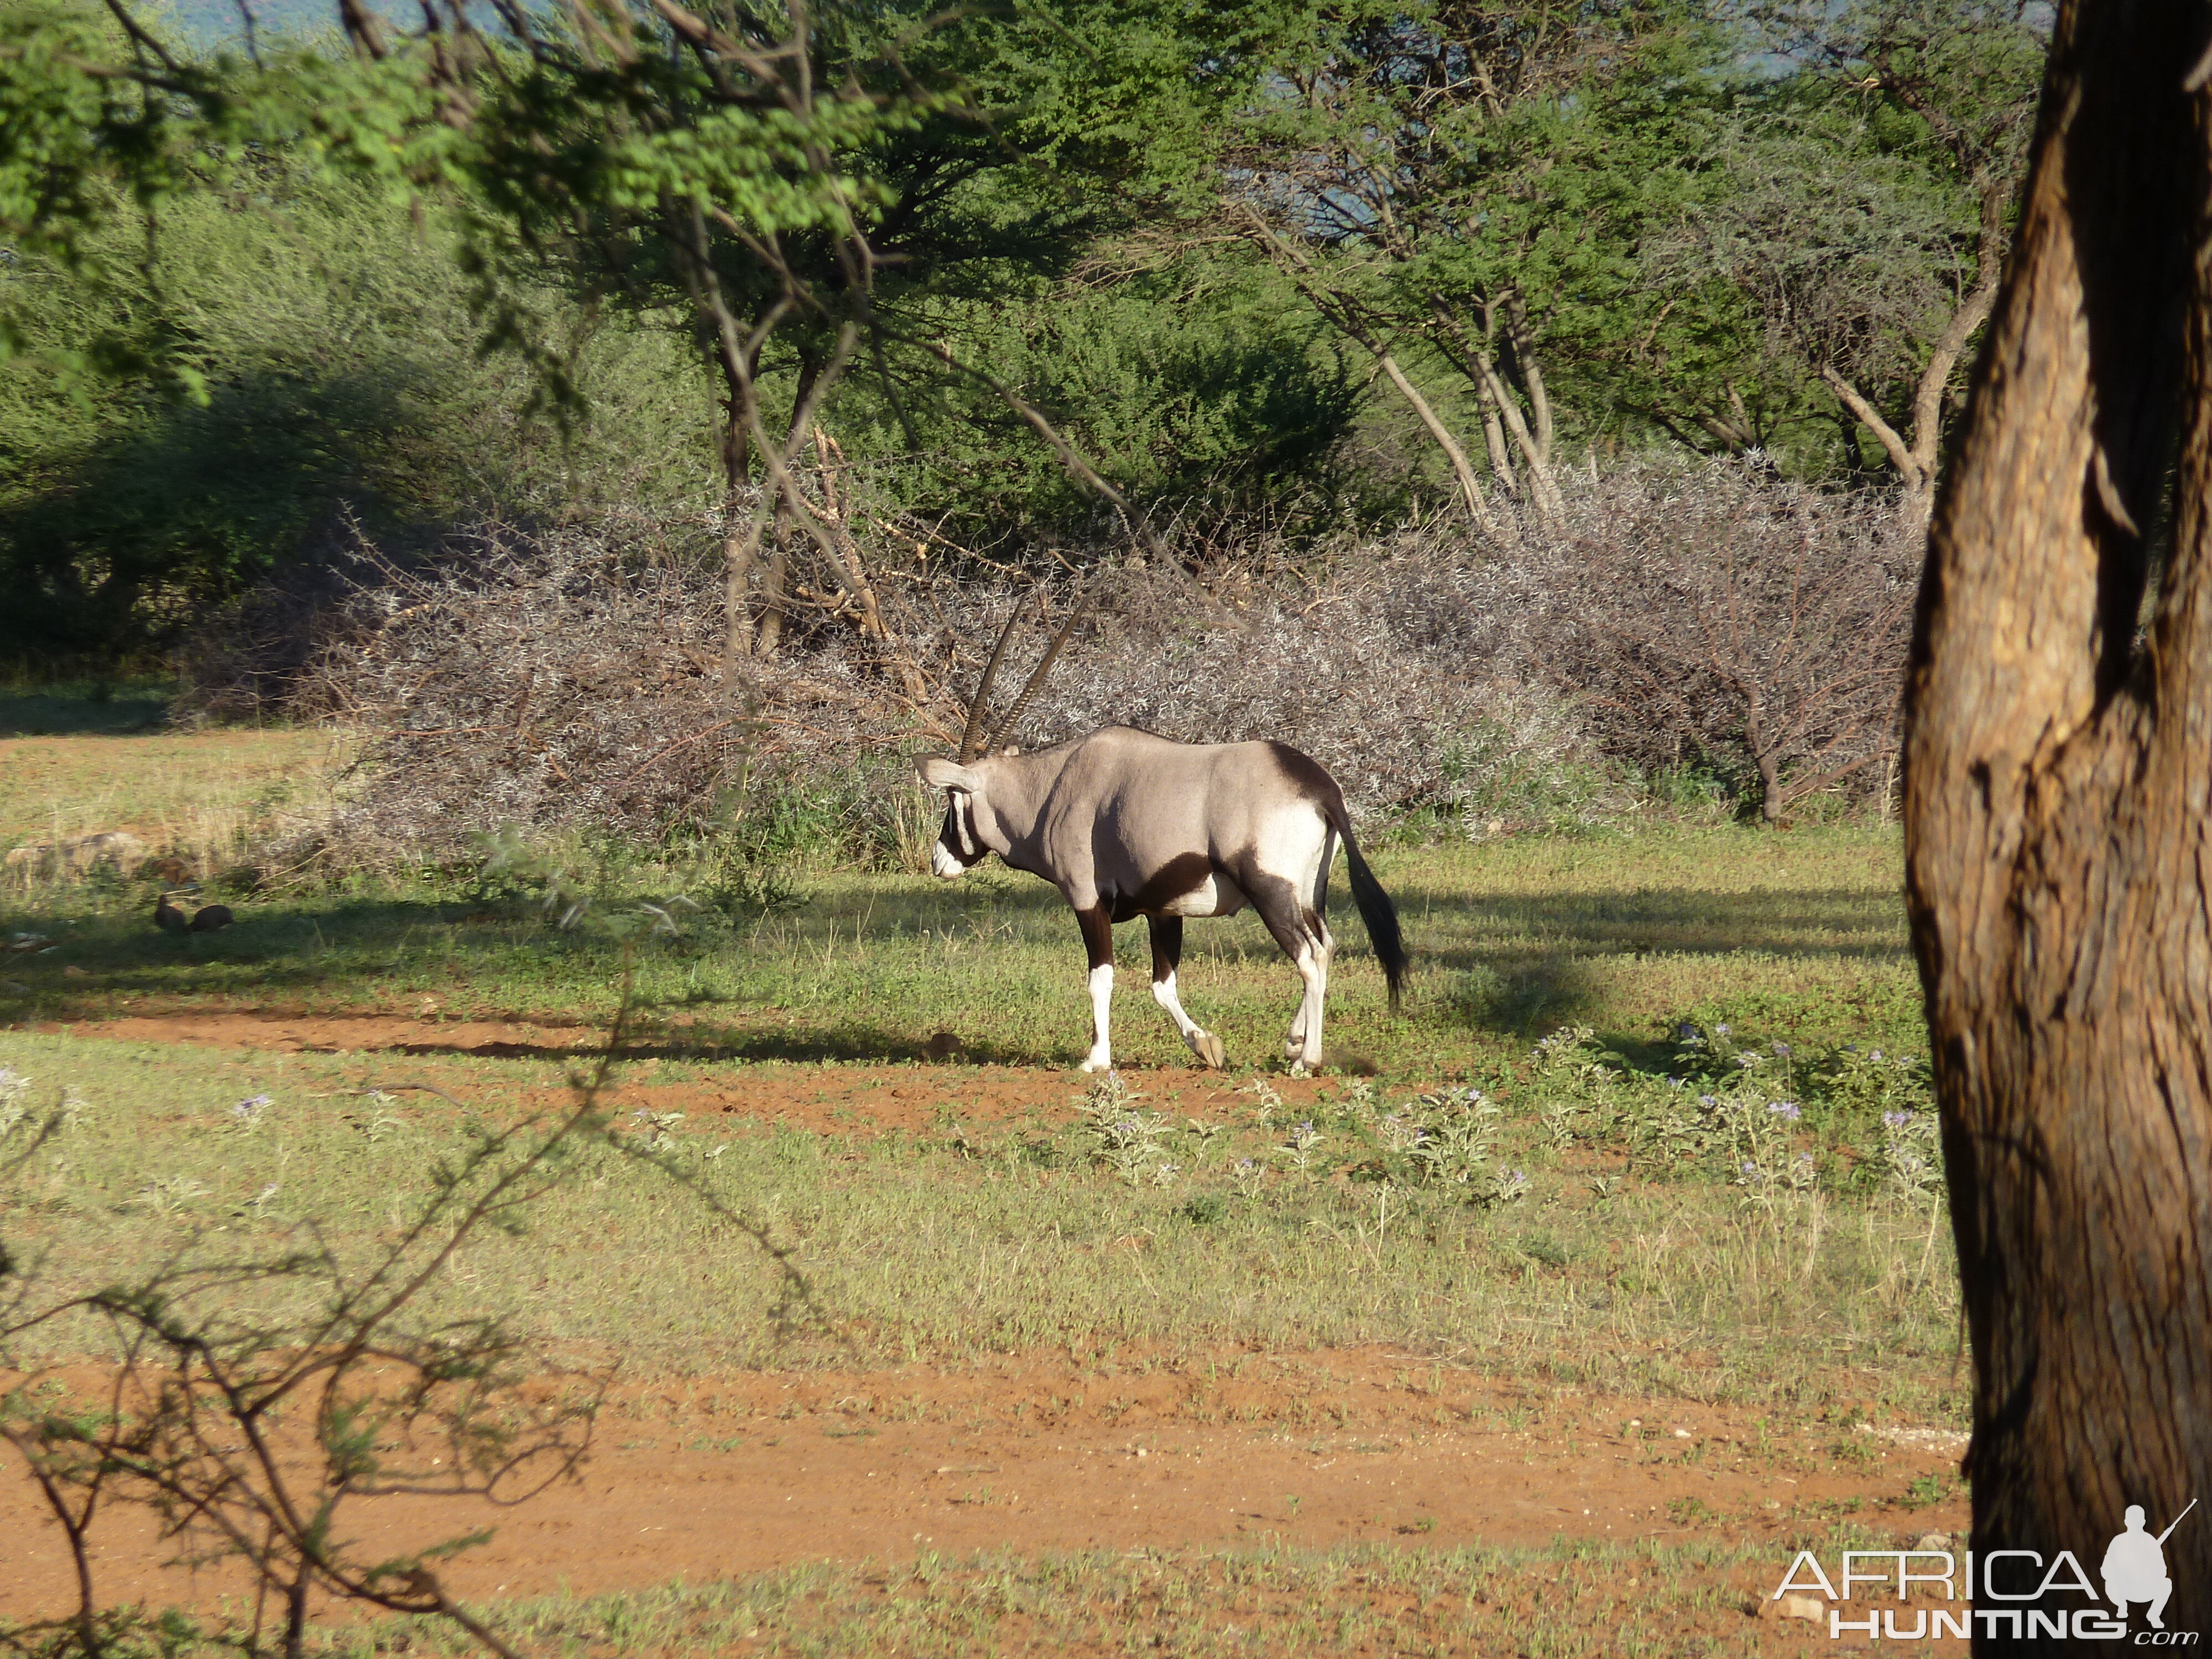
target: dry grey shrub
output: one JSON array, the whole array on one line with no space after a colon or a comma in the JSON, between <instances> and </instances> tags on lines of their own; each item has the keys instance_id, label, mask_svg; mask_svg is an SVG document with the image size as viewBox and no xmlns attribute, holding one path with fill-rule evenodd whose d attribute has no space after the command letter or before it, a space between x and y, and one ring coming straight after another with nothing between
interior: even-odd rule
<instances>
[{"instance_id":1,"label":"dry grey shrub","mask_svg":"<svg viewBox=\"0 0 2212 1659\"><path fill-rule=\"evenodd\" d=\"M1804 797L1820 792L1886 793L1898 749L1903 665L1910 635L1921 548L1888 490L1851 496L1821 493L1769 476L1753 461L1716 460L1681 476L1621 473L1583 494L1546 549L1555 580L1578 597L1555 628L1555 684L1573 689L1583 720L1609 751L1648 775L1667 766L1696 764L1723 775L1774 821Z\"/></svg>"},{"instance_id":2,"label":"dry grey shrub","mask_svg":"<svg viewBox=\"0 0 2212 1659\"><path fill-rule=\"evenodd\" d=\"M1638 802L1632 770L1689 760L1751 778L1765 756L1782 793L1833 784L1887 744L1903 637L1885 631L1891 582L1876 503L1828 501L1726 463L1688 475L1622 471L1577 484L1559 526L1509 520L1498 543L1477 543L1457 520L1419 518L1390 533L1298 549L1264 537L1206 549L1193 582L1138 558L1061 556L1037 580L998 565L954 576L896 540L866 545L884 633L873 638L826 607L796 613L777 655L725 662L723 591L711 558L640 520L532 532L492 525L457 540L436 566L408 571L365 556L351 593L323 611L293 694L299 705L352 720L369 739L361 792L331 829L326 848L346 860L455 860L502 825L659 845L808 800L851 853L911 862L935 827L906 757L954 743L982 659L1011 610L1026 610L994 702L1004 710L1070 601L1088 585L1088 613L1012 739L1035 747L1119 720L1193 741L1278 738L1309 752L1337 775L1363 824L1425 808L1480 835L1616 818ZM1757 740L1747 745L1744 709L1757 708Z\"/></svg>"},{"instance_id":3,"label":"dry grey shrub","mask_svg":"<svg viewBox=\"0 0 2212 1659\"><path fill-rule=\"evenodd\" d=\"M720 576L639 520L533 532L491 524L455 538L436 566L410 570L363 556L375 577L319 617L320 640L296 684L295 702L322 716L350 721L368 737L362 787L327 831L331 848L352 859L447 860L465 854L477 833L510 825L649 840L714 820L724 794L745 772L834 752L845 763L915 725L876 661L830 637L765 663L742 658L732 674L724 661Z\"/></svg>"}]
</instances>

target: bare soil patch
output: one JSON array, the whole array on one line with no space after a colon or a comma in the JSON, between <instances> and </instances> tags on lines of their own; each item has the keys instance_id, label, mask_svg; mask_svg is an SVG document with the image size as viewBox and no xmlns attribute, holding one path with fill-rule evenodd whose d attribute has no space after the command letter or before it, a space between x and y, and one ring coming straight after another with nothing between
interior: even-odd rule
<instances>
[{"instance_id":1,"label":"bare soil patch","mask_svg":"<svg viewBox=\"0 0 2212 1659\"><path fill-rule=\"evenodd\" d=\"M477 1499L406 1495L355 1501L343 1528L368 1556L394 1553L483 1525L492 1541L453 1562L448 1582L472 1601L606 1591L743 1576L811 1561L897 1564L929 1553L1205 1550L1279 1543L1545 1546L1564 1540L1770 1542L1778 1583L1796 1538L1846 1515L1904 1540L1966 1527L1963 1498L1916 1509L1906 1499L1915 1478L1955 1472L1958 1447L1940 1433L1856 1431L1839 1424L1779 1426L1741 1408L1583 1395L1498 1382L1399 1352L1366 1349L1279 1356L1231 1351L1171 1364L1036 1353L952 1372L918 1366L872 1371L746 1374L629 1389L605 1416L583 1474L510 1506ZM0 1616L58 1612L72 1588L61 1540L24 1482L0 1484ZM116 1596L210 1607L236 1584L222 1573L164 1569L141 1516L112 1517L94 1534L106 1589ZM1738 1588L1740 1616L1758 1616L1759 1590Z\"/></svg>"},{"instance_id":2,"label":"bare soil patch","mask_svg":"<svg viewBox=\"0 0 2212 1659\"><path fill-rule=\"evenodd\" d=\"M861 1575L854 1595L896 1600L902 1568L988 1553L1180 1561L1200 1582L1209 1559L1267 1548L1550 1549L1581 1542L1720 1545L1747 1552L1694 1606L1652 1609L1682 1642L1766 1651L1830 1649L1825 1625L1777 1618L1767 1596L1799 1543L1849 1522L1892 1545L1967 1528L1966 1501L1955 1477L1963 1437L1941 1429L1775 1418L1759 1408L1602 1395L1494 1378L1389 1348L1282 1352L1224 1347L1207 1354L1041 1351L975 1364L736 1373L627 1384L604 1416L582 1475L514 1502L412 1494L353 1501L341 1523L363 1558L387 1557L485 1526L494 1536L442 1571L456 1594L482 1605L715 1583L827 1562ZM1012 1126L1066 1115L1087 1081L1079 1073L957 1063L858 1066L778 1060L704 1063L713 1029L671 1025L641 1034L609 1103L854 1137ZM551 1097L564 1069L598 1054L604 1030L581 1024L143 1005L127 1014L44 1030L124 1042L345 1055L363 1086L416 1077L481 1094L483 1059L520 1062L504 1089ZM246 1588L234 1573L175 1568L143 1516L122 1511L94 1534L105 1597L216 1610ZM73 1587L62 1542L27 1482L0 1482L0 1620L63 1612ZM1139 1067L1132 1080L1169 1113L1212 1117L1249 1104L1221 1073ZM1654 1591L1630 1559L1595 1572L1607 1608L1633 1613ZM1541 1571L1498 1589L1522 1619L1549 1616ZM1311 1610L1286 1594L1245 1627L1300 1630ZM1294 1106L1344 1079L1269 1079ZM1099 1608L1103 1631L1143 1611L1134 1591ZM1386 1608L1403 1592L1379 1582L1361 1598ZM1418 1624L1428 1604L1418 1595L1400 1612ZM821 1618L851 1616L833 1597Z\"/></svg>"}]
</instances>

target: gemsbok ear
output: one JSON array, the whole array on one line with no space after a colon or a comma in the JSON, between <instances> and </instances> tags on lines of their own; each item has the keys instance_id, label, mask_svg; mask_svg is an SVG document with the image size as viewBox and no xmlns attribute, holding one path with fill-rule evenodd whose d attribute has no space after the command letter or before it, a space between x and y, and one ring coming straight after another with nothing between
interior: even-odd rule
<instances>
[{"instance_id":1,"label":"gemsbok ear","mask_svg":"<svg viewBox=\"0 0 2212 1659\"><path fill-rule=\"evenodd\" d=\"M940 757L929 757L917 759L917 773L928 787L959 790L973 793L979 790L979 781L969 769L951 760Z\"/></svg>"}]
</instances>

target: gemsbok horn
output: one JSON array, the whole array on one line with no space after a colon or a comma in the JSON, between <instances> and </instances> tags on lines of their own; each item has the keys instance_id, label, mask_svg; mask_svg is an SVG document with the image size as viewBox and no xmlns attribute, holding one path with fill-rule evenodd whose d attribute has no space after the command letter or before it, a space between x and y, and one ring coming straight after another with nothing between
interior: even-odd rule
<instances>
[{"instance_id":1,"label":"gemsbok horn","mask_svg":"<svg viewBox=\"0 0 2212 1659\"><path fill-rule=\"evenodd\" d=\"M1094 1037L1082 1069L1097 1072L1112 1065L1109 1025L1114 924L1146 916L1152 950L1152 994L1194 1054L1211 1067L1226 1063L1221 1040L1191 1020L1176 989L1185 918L1229 915L1250 904L1301 975L1304 992L1285 1039L1285 1059L1296 1073L1321 1064L1324 996L1335 942L1326 923L1327 883L1340 841L1346 855L1352 893L1385 974L1395 1012L1408 965L1395 908L1358 849L1340 786L1318 763L1280 741L1194 745L1112 725L1033 753L1001 752L1000 745L1037 690L1085 607L1077 600L1028 682L986 740L981 738L992 686L1020 614L1019 605L997 640L972 700L957 759L922 757L916 767L926 784L948 791L948 811L931 860L934 874L952 879L990 854L1056 886L1076 912L1087 950Z\"/></svg>"}]
</instances>

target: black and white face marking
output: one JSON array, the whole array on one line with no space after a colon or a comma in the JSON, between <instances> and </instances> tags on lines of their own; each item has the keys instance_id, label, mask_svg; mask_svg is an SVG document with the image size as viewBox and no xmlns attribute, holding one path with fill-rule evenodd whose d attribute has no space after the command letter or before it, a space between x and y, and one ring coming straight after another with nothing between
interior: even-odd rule
<instances>
[{"instance_id":1,"label":"black and white face marking","mask_svg":"<svg viewBox=\"0 0 2212 1659\"><path fill-rule=\"evenodd\" d=\"M959 876L982 859L988 850L974 833L971 799L966 792L950 791L948 809L943 829L933 848L932 866L933 874L946 880Z\"/></svg>"}]
</instances>

